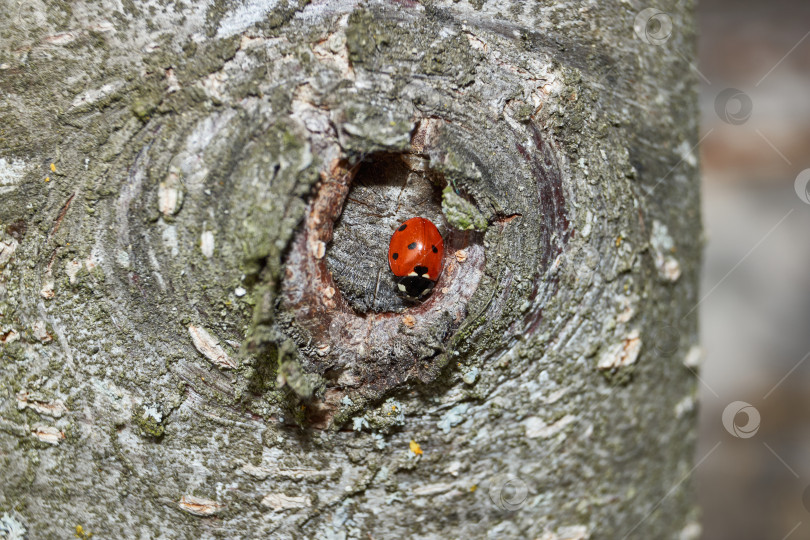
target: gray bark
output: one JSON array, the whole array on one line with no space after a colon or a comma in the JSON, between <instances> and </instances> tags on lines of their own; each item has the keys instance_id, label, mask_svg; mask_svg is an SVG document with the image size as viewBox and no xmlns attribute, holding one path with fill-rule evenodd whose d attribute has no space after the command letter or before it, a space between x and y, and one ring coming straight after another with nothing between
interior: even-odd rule
<instances>
[{"instance_id":1,"label":"gray bark","mask_svg":"<svg viewBox=\"0 0 810 540\"><path fill-rule=\"evenodd\" d=\"M668 6L671 35L656 45L634 33L637 2L368 2L218 1L200 2L6 2L0 18L0 536L125 538L692 538L698 529L688 477L694 440L697 281L701 243L696 146L696 83L687 63L694 53L692 5ZM427 302L413 306L396 296L384 256L394 226L411 215L429 215L445 236L444 272Z\"/></svg>"}]
</instances>

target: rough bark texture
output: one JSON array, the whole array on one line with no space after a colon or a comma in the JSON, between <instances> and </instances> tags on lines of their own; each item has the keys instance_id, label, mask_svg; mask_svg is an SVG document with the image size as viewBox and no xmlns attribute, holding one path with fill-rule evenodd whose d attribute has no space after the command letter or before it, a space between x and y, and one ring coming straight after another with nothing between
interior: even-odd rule
<instances>
[{"instance_id":1,"label":"rough bark texture","mask_svg":"<svg viewBox=\"0 0 810 540\"><path fill-rule=\"evenodd\" d=\"M698 528L688 481L694 436L697 277L701 242L697 169L691 150L696 142L692 6L668 5L673 34L661 45L646 43L633 32L638 2L311 2L261 0L197 2L6 2L0 11L0 534L50 539L93 534L95 538L593 538L690 538ZM432 216L446 237L445 270L430 299L407 305L393 293L383 254L394 226L415 214Z\"/></svg>"}]
</instances>

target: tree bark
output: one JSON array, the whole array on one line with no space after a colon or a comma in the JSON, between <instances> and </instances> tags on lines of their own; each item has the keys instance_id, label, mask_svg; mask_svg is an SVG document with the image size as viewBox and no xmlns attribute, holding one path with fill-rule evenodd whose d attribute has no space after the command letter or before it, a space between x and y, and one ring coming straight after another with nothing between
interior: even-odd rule
<instances>
[{"instance_id":1,"label":"tree bark","mask_svg":"<svg viewBox=\"0 0 810 540\"><path fill-rule=\"evenodd\" d=\"M699 530L688 478L694 441L697 286L701 245L697 162L692 3L649 14L638 2L371 2L266 0L146 3L91 1L22 3L8 1L0 15L0 536L36 538L289 538L694 538ZM388 239L398 223L416 214L432 218L445 237L444 270L428 300L411 304L398 296L386 259Z\"/></svg>"}]
</instances>

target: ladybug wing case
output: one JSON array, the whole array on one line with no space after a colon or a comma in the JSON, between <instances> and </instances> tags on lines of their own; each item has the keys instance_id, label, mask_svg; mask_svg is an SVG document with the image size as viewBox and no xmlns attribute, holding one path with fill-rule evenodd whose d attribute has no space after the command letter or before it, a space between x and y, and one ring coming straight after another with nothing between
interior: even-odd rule
<instances>
[{"instance_id":1,"label":"ladybug wing case","mask_svg":"<svg viewBox=\"0 0 810 540\"><path fill-rule=\"evenodd\" d=\"M410 299L420 299L429 295L441 271L443 252L443 239L434 224L425 218L415 217L404 222L393 234L390 243L388 256L390 268L397 278L398 290Z\"/></svg>"}]
</instances>

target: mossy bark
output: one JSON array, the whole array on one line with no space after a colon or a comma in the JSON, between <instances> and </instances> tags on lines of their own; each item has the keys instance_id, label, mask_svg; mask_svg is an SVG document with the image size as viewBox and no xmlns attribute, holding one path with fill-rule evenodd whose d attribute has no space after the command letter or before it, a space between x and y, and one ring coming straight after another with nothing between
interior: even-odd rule
<instances>
[{"instance_id":1,"label":"mossy bark","mask_svg":"<svg viewBox=\"0 0 810 540\"><path fill-rule=\"evenodd\" d=\"M694 440L697 287L701 245L696 143L693 13L689 2L668 5L669 35L663 40L641 39L633 26L643 5L632 2L372 2L214 1L190 3L7 2L0 19L0 535L166 538L690 538L698 528L688 477ZM415 213L432 217L445 237L444 270L429 299L416 305L397 298L384 256L392 226Z\"/></svg>"}]
</instances>

